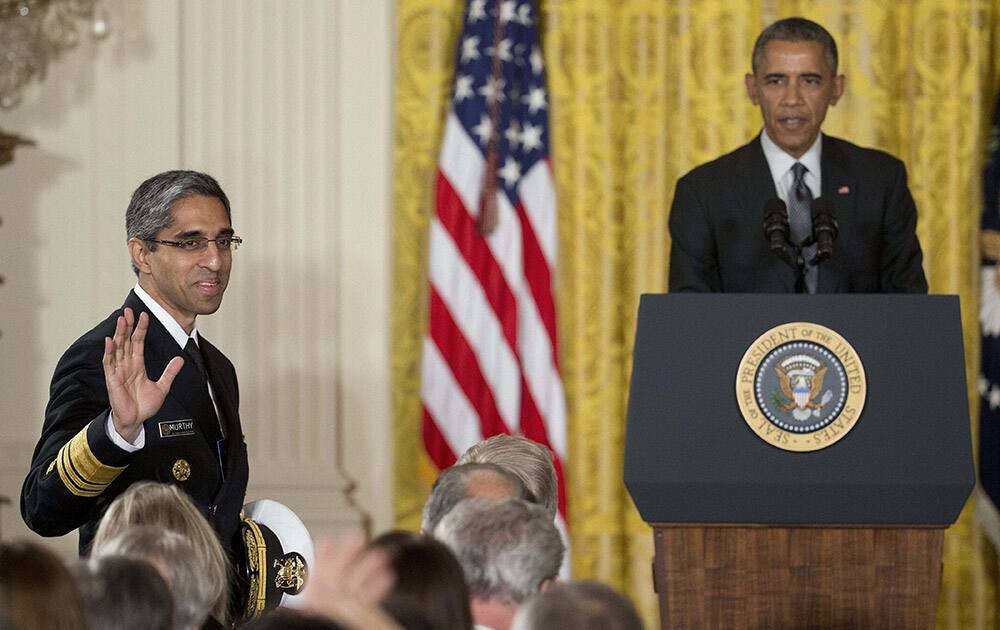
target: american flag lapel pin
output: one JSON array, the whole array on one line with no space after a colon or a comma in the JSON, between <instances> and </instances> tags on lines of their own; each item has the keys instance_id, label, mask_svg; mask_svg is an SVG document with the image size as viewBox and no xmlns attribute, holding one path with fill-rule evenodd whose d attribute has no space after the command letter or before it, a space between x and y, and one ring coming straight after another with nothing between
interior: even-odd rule
<instances>
[{"instance_id":1,"label":"american flag lapel pin","mask_svg":"<svg viewBox=\"0 0 1000 630\"><path fill-rule=\"evenodd\" d=\"M845 195L850 193L850 187L845 185L844 186L840 186L837 190L838 194Z\"/></svg>"}]
</instances>

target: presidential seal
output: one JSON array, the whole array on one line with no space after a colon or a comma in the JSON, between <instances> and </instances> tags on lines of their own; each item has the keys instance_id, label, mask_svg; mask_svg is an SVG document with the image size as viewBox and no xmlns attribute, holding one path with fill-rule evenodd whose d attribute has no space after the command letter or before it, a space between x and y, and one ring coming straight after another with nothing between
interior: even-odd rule
<instances>
[{"instance_id":1,"label":"presidential seal","mask_svg":"<svg viewBox=\"0 0 1000 630\"><path fill-rule=\"evenodd\" d=\"M745 422L760 438L772 445L785 450L802 452L822 449L842 439L856 424L863 408L867 390L865 373L861 361L853 347L835 331L815 323L795 322L775 327L758 337L746 351L737 370L736 383L737 401Z\"/></svg>"}]
</instances>

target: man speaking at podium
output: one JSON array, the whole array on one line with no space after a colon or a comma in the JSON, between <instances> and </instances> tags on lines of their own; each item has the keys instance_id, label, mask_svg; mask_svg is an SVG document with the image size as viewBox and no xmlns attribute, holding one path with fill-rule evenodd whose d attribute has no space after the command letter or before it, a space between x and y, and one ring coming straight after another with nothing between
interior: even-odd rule
<instances>
[{"instance_id":1,"label":"man speaking at podium","mask_svg":"<svg viewBox=\"0 0 1000 630\"><path fill-rule=\"evenodd\" d=\"M843 95L845 76L837 74L838 56L835 40L821 25L795 16L773 23L758 36L752 55L752 73L744 77L748 96L762 110L763 132L745 146L693 170L678 180L669 220L672 241L669 272L669 291L769 293L927 293L927 284L922 267L922 253L916 234L917 215L902 162L886 153L858 146L820 133L827 109Z\"/></svg>"}]
</instances>

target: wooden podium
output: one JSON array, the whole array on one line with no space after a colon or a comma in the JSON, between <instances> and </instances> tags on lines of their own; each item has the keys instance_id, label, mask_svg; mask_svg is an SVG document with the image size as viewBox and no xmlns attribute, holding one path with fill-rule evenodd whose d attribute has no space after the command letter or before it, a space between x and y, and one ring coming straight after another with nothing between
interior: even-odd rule
<instances>
[{"instance_id":1,"label":"wooden podium","mask_svg":"<svg viewBox=\"0 0 1000 630\"><path fill-rule=\"evenodd\" d=\"M640 304L626 434L625 482L641 515L654 528L655 554L653 569L663 628L934 628L940 587L943 530L956 519L974 484L958 298L948 296L645 295ZM834 330L852 345L868 380L864 406L851 430L819 450L795 452L779 448L758 435L744 419L735 385L744 355L763 333L791 322L810 322Z\"/></svg>"}]
</instances>

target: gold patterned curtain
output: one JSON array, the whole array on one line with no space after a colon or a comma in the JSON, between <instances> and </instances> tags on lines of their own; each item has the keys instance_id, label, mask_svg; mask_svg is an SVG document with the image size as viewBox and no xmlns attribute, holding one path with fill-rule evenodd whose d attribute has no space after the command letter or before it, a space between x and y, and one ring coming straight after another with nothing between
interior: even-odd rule
<instances>
[{"instance_id":1,"label":"gold patterned curtain","mask_svg":"<svg viewBox=\"0 0 1000 630\"><path fill-rule=\"evenodd\" d=\"M881 148L905 160L920 214L919 230L931 292L961 295L970 383L977 382L978 233L984 139L1000 79L1000 5L994 0L805 1L657 0L540 0L541 30L550 91L553 163L559 198L560 251L557 292L561 362L568 401L568 492L574 575L604 581L630 594L650 623L658 617L651 581L651 532L637 515L621 482L624 421L638 295L665 291L669 245L666 223L676 179L694 166L741 145L759 131L760 116L746 98L742 82L755 36L768 23L789 15L804 15L826 26L838 40L847 94L829 113L824 130L862 145ZM453 75L453 57L463 9L462 0L397 0L397 63L395 115L393 357L397 523L416 530L421 507L435 474L421 447L419 384L420 345L426 325L426 245L437 156ZM995 623L994 559L968 509L947 534L939 628L988 628Z\"/></svg>"}]
</instances>

